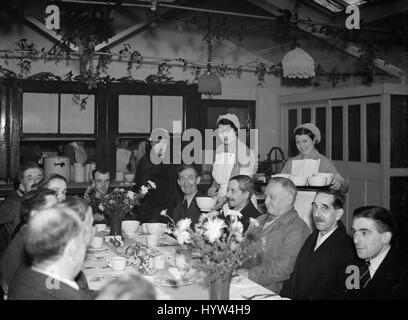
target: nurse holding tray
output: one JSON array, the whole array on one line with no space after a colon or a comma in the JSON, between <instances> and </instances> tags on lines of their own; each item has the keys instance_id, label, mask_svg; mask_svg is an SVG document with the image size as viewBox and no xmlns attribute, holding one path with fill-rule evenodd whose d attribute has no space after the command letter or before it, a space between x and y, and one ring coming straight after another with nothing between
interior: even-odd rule
<instances>
[{"instance_id":1,"label":"nurse holding tray","mask_svg":"<svg viewBox=\"0 0 408 320\"><path fill-rule=\"evenodd\" d=\"M283 168L281 173L288 174L295 174L296 168L299 160L303 160L307 159L316 160L316 164L318 165L317 172L322 173L331 173L334 175L329 189L338 190L344 192L348 192L348 184L337 170L331 160L319 153L314 145L319 143L321 139L321 134L319 129L312 123L306 123L298 126L294 131L296 146L299 152L298 155L288 160Z\"/></svg>"},{"instance_id":2,"label":"nurse holding tray","mask_svg":"<svg viewBox=\"0 0 408 320\"><path fill-rule=\"evenodd\" d=\"M349 187L347 183L337 170L331 160L330 160L318 152L315 147L315 144L319 143L321 139L321 134L319 129L312 123L307 123L297 126L294 131L296 146L299 152L298 155L288 160L280 173L298 175L303 170L303 175L309 176L311 172L317 173L329 173L333 174L333 178L329 188L333 190L337 190L344 193L347 192ZM294 206L300 216L308 225L312 231L314 227L312 216L312 203L316 192L310 191L298 191L296 200ZM302 168L303 163L305 166Z\"/></svg>"}]
</instances>

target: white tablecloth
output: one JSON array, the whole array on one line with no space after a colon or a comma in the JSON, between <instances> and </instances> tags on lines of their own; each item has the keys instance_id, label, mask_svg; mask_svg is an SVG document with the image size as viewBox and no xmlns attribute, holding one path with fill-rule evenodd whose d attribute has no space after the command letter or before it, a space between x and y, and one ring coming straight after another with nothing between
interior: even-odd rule
<instances>
[{"instance_id":1,"label":"white tablecloth","mask_svg":"<svg viewBox=\"0 0 408 320\"><path fill-rule=\"evenodd\" d=\"M99 290L109 282L126 272L138 272L134 265L127 266L125 271L115 271L107 266L107 260L118 255L112 247L104 244L104 248L100 250L94 250L88 253L83 267L83 271L87 278L89 286L91 290ZM156 290L157 299L162 300L207 300L209 297L209 289L198 283L193 283L189 285L177 287L165 287L154 285ZM256 294L273 294L273 292L248 279L245 273L241 272L234 275L231 282L230 291L230 300L244 300L244 296L249 297ZM173 246L156 247L159 252L166 257L174 254L177 247ZM264 299L277 300L284 299L277 295L276 296L260 297L255 299ZM145 278L153 283L153 276L143 275ZM137 240L143 242L142 236L138 236Z\"/></svg>"}]
</instances>

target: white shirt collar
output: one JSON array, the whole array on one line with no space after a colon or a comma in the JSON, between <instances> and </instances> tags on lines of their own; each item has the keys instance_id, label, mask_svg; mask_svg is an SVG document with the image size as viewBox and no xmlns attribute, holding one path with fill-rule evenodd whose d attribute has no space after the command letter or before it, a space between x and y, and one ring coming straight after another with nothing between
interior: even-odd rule
<instances>
[{"instance_id":1,"label":"white shirt collar","mask_svg":"<svg viewBox=\"0 0 408 320\"><path fill-rule=\"evenodd\" d=\"M373 278L374 275L377 270L385 258L391 247L390 245L385 251L376 257L372 259L368 259L370 262L369 270L371 278Z\"/></svg>"},{"instance_id":2,"label":"white shirt collar","mask_svg":"<svg viewBox=\"0 0 408 320\"><path fill-rule=\"evenodd\" d=\"M338 226L335 227L335 228L328 232L324 235L319 231L319 232L316 243L314 250L315 251L329 236L336 230Z\"/></svg>"},{"instance_id":3,"label":"white shirt collar","mask_svg":"<svg viewBox=\"0 0 408 320\"><path fill-rule=\"evenodd\" d=\"M71 287L76 290L79 290L79 288L78 284L74 281L69 280L60 278L58 275L45 271L47 270L42 270L32 266L32 270L50 277L55 279Z\"/></svg>"}]
</instances>

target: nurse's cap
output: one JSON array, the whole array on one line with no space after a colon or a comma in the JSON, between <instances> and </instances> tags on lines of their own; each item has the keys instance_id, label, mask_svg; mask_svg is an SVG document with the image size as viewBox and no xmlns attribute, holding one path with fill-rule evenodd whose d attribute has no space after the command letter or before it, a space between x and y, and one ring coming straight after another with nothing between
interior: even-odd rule
<instances>
[{"instance_id":1,"label":"nurse's cap","mask_svg":"<svg viewBox=\"0 0 408 320\"><path fill-rule=\"evenodd\" d=\"M220 121L224 119L231 121L237 129L238 131L240 128L240 123L238 117L234 114L228 113L224 115L220 115L217 120L217 126Z\"/></svg>"},{"instance_id":2,"label":"nurse's cap","mask_svg":"<svg viewBox=\"0 0 408 320\"><path fill-rule=\"evenodd\" d=\"M320 131L318 127L312 123L305 123L296 127L293 132L295 135L296 130L300 128L304 128L307 129L312 132L315 136L315 142L318 143L321 141L321 135Z\"/></svg>"},{"instance_id":3,"label":"nurse's cap","mask_svg":"<svg viewBox=\"0 0 408 320\"><path fill-rule=\"evenodd\" d=\"M152 141L157 142L163 139L167 139L168 140L170 139L170 135L168 131L165 129L161 128L157 128L153 130L152 131L148 139L148 141Z\"/></svg>"}]
</instances>

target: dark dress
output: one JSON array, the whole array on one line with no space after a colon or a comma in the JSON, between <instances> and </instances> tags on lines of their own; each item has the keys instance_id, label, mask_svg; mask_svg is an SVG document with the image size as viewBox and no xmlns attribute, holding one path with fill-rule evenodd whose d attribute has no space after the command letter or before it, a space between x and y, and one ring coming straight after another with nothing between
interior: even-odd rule
<instances>
[{"instance_id":1,"label":"dark dress","mask_svg":"<svg viewBox=\"0 0 408 320\"><path fill-rule=\"evenodd\" d=\"M142 185L148 185L147 181L149 180L155 183L157 189L151 189L141 201L141 206L133 208L135 216L141 223L158 222L167 223L168 219L160 215L160 214L163 209L167 209L167 213L169 216L173 216L173 211L180 198L178 189L177 180L176 166L171 164L153 164L150 160L150 154L145 154L139 163L137 168L136 183L136 191L138 191Z\"/></svg>"},{"instance_id":2,"label":"dark dress","mask_svg":"<svg viewBox=\"0 0 408 320\"><path fill-rule=\"evenodd\" d=\"M174 209L173 218L176 224L179 220L186 218L190 218L192 222L190 227L194 227L194 226L198 221L201 214L201 212L198 206L196 201L196 197L205 196L199 191L197 191L197 192L193 199L192 200L188 209L184 206L183 201L180 201Z\"/></svg>"},{"instance_id":3,"label":"dark dress","mask_svg":"<svg viewBox=\"0 0 408 320\"><path fill-rule=\"evenodd\" d=\"M303 300L343 299L345 299L346 267L354 262L356 258L354 245L352 240L346 231L343 224L339 221L337 229L314 251L318 236L318 230L314 231L306 240L299 253L292 273L290 279L286 280L280 293L281 296L288 297L292 299Z\"/></svg>"},{"instance_id":4,"label":"dark dress","mask_svg":"<svg viewBox=\"0 0 408 320\"><path fill-rule=\"evenodd\" d=\"M59 287L47 288L47 284L50 285L55 284L56 281L51 279L47 275L37 272L30 268L25 268L20 270L12 281L9 290L8 299L11 300L88 300L92 298L89 293L82 289L78 290L75 289L62 282L59 282Z\"/></svg>"},{"instance_id":5,"label":"dark dress","mask_svg":"<svg viewBox=\"0 0 408 320\"><path fill-rule=\"evenodd\" d=\"M408 299L408 269L407 256L403 254L393 246L392 247L376 271L373 277L364 288L356 289L349 289L347 292L347 299L358 300L395 300Z\"/></svg>"}]
</instances>

